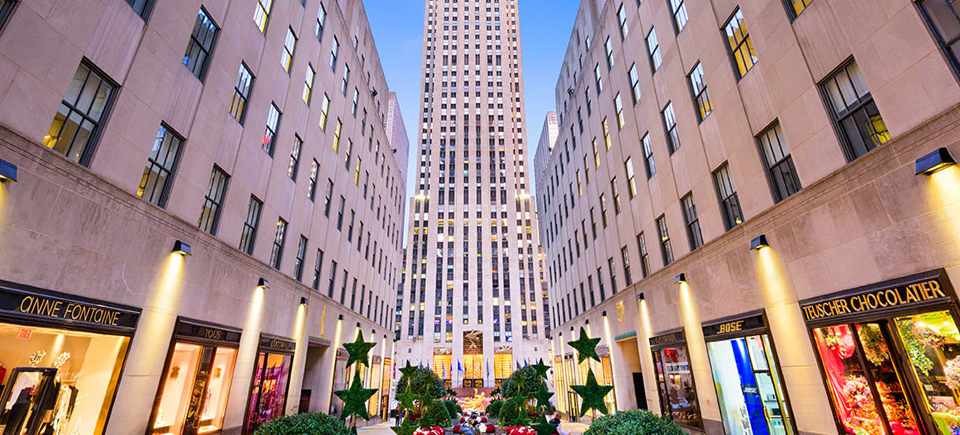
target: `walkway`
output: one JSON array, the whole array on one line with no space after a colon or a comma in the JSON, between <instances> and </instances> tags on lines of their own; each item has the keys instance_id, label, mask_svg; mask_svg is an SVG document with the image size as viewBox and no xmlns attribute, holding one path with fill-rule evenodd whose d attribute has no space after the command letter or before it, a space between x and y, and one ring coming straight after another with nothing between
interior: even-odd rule
<instances>
[{"instance_id":1,"label":"walkway","mask_svg":"<svg viewBox=\"0 0 960 435\"><path fill-rule=\"evenodd\" d=\"M358 428L358 435L395 435L391 429L389 423L383 423L371 426ZM579 423L564 422L561 427L564 433L571 435L582 435L587 428L587 424Z\"/></svg>"}]
</instances>

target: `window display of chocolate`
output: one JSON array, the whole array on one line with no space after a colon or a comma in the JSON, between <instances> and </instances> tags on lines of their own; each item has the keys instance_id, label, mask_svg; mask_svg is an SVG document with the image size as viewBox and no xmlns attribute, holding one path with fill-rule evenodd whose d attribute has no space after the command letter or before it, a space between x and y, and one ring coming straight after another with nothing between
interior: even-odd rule
<instances>
[{"instance_id":1,"label":"window display of chocolate","mask_svg":"<svg viewBox=\"0 0 960 435\"><path fill-rule=\"evenodd\" d=\"M943 274L937 272L930 276L910 277L901 283L882 283L866 291L850 291L845 295L802 305L810 314L815 312L805 307L843 304L836 301L862 300L864 309L850 311L856 314L846 314L842 308L822 311L834 315L825 317L806 314L808 322L813 322L811 332L838 425L845 433L855 435L954 435L960 432L960 334L957 327L956 298ZM872 298L886 303L885 309L870 310Z\"/></svg>"},{"instance_id":2,"label":"window display of chocolate","mask_svg":"<svg viewBox=\"0 0 960 435\"><path fill-rule=\"evenodd\" d=\"M787 404L785 392L769 336L765 332L762 315L756 315L729 321L703 328L725 433L729 435L795 435L795 431Z\"/></svg>"},{"instance_id":3,"label":"window display of chocolate","mask_svg":"<svg viewBox=\"0 0 960 435\"><path fill-rule=\"evenodd\" d=\"M0 381L4 386L0 401L0 435L45 435L102 434L104 429L129 342L129 337L51 328L45 328L5 323L0 323L0 368Z\"/></svg>"},{"instance_id":4,"label":"window display of chocolate","mask_svg":"<svg viewBox=\"0 0 960 435\"><path fill-rule=\"evenodd\" d=\"M651 338L653 358L657 376L662 415L669 417L678 424L703 429L703 425L694 381L682 332Z\"/></svg>"},{"instance_id":5,"label":"window display of chocolate","mask_svg":"<svg viewBox=\"0 0 960 435\"><path fill-rule=\"evenodd\" d=\"M261 347L257 357L248 407L245 420L245 433L253 433L262 424L284 415L290 371L295 343L288 340L261 336Z\"/></svg>"}]
</instances>

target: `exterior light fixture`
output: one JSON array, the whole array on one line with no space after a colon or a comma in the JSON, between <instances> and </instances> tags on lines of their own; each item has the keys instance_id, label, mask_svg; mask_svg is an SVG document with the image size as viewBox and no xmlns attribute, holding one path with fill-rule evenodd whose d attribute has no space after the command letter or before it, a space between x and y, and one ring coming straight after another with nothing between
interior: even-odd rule
<instances>
[{"instance_id":1,"label":"exterior light fixture","mask_svg":"<svg viewBox=\"0 0 960 435\"><path fill-rule=\"evenodd\" d=\"M684 273L679 273L681 274L676 275L675 279L675 283L677 284L681 284L686 282L686 278Z\"/></svg>"},{"instance_id":2,"label":"exterior light fixture","mask_svg":"<svg viewBox=\"0 0 960 435\"><path fill-rule=\"evenodd\" d=\"M0 183L13 182L18 182L17 171L17 166L7 161L0 159Z\"/></svg>"},{"instance_id":3,"label":"exterior light fixture","mask_svg":"<svg viewBox=\"0 0 960 435\"><path fill-rule=\"evenodd\" d=\"M765 235L762 234L757 237L753 238L750 243L750 250L758 250L765 247L769 246Z\"/></svg>"},{"instance_id":4,"label":"exterior light fixture","mask_svg":"<svg viewBox=\"0 0 960 435\"><path fill-rule=\"evenodd\" d=\"M605 317L603 318L607 317L607 313L606 311L602 311L602 317Z\"/></svg>"},{"instance_id":5,"label":"exterior light fixture","mask_svg":"<svg viewBox=\"0 0 960 435\"><path fill-rule=\"evenodd\" d=\"M303 306L307 306L309 302L307 297L301 297L300 300L300 305Z\"/></svg>"},{"instance_id":6,"label":"exterior light fixture","mask_svg":"<svg viewBox=\"0 0 960 435\"><path fill-rule=\"evenodd\" d=\"M182 256L192 256L191 246L188 244L180 240L176 240L173 248L171 252L178 254Z\"/></svg>"},{"instance_id":7,"label":"exterior light fixture","mask_svg":"<svg viewBox=\"0 0 960 435\"><path fill-rule=\"evenodd\" d=\"M269 287L269 282L267 279L260 277L262 278L259 278L257 287L265 290L270 288Z\"/></svg>"},{"instance_id":8,"label":"exterior light fixture","mask_svg":"<svg viewBox=\"0 0 960 435\"><path fill-rule=\"evenodd\" d=\"M586 319L585 321L585 325L589 325L590 324L589 319Z\"/></svg>"},{"instance_id":9,"label":"exterior light fixture","mask_svg":"<svg viewBox=\"0 0 960 435\"><path fill-rule=\"evenodd\" d=\"M341 314L339 314L338 317L338 321L340 321L344 320L344 316Z\"/></svg>"},{"instance_id":10,"label":"exterior light fixture","mask_svg":"<svg viewBox=\"0 0 960 435\"><path fill-rule=\"evenodd\" d=\"M945 168L957 164L946 148L942 147L917 159L915 163L915 175L931 175L936 172Z\"/></svg>"},{"instance_id":11,"label":"exterior light fixture","mask_svg":"<svg viewBox=\"0 0 960 435\"><path fill-rule=\"evenodd\" d=\"M643 292L640 292L636 297L638 301L646 300Z\"/></svg>"}]
</instances>

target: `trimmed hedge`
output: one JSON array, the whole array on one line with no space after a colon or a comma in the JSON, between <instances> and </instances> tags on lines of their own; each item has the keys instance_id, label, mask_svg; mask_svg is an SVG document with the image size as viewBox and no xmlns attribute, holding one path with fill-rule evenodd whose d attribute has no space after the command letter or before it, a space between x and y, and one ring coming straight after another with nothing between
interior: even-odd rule
<instances>
[{"instance_id":1,"label":"trimmed hedge","mask_svg":"<svg viewBox=\"0 0 960 435\"><path fill-rule=\"evenodd\" d=\"M515 397L504 401L498 414L498 419L501 425L510 426L524 426L528 424L524 403L524 399L519 397Z\"/></svg>"},{"instance_id":2,"label":"trimmed hedge","mask_svg":"<svg viewBox=\"0 0 960 435\"><path fill-rule=\"evenodd\" d=\"M674 422L669 419L644 410L619 411L612 415L602 416L594 420L584 435L685 435L684 431Z\"/></svg>"},{"instance_id":3,"label":"trimmed hedge","mask_svg":"<svg viewBox=\"0 0 960 435\"><path fill-rule=\"evenodd\" d=\"M268 422L259 427L255 433L257 435L292 435L313 434L336 435L349 435L353 432L345 424L335 417L330 416L322 413L304 413L278 418Z\"/></svg>"},{"instance_id":4,"label":"trimmed hedge","mask_svg":"<svg viewBox=\"0 0 960 435\"><path fill-rule=\"evenodd\" d=\"M456 400L449 399L442 402L445 407L447 412L450 419L454 419L458 418L458 414L462 411L461 407L457 404Z\"/></svg>"},{"instance_id":5,"label":"trimmed hedge","mask_svg":"<svg viewBox=\"0 0 960 435\"><path fill-rule=\"evenodd\" d=\"M498 418L499 413L502 408L503 401L499 399L493 399L487 406L485 410L486 414L492 418Z\"/></svg>"}]
</instances>

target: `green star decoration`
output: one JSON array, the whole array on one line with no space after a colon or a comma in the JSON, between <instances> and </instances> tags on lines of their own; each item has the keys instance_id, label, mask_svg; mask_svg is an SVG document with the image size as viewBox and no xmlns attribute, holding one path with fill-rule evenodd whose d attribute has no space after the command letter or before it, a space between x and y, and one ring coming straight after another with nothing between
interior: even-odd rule
<instances>
[{"instance_id":1,"label":"green star decoration","mask_svg":"<svg viewBox=\"0 0 960 435\"><path fill-rule=\"evenodd\" d=\"M402 422L400 426L392 426L391 428L396 435L412 435L419 427L408 418L405 418Z\"/></svg>"},{"instance_id":2,"label":"green star decoration","mask_svg":"<svg viewBox=\"0 0 960 435\"><path fill-rule=\"evenodd\" d=\"M549 372L550 366L545 365L542 358L541 358L538 363L532 366L537 372L540 377L546 379L547 375L548 370Z\"/></svg>"},{"instance_id":3,"label":"green star decoration","mask_svg":"<svg viewBox=\"0 0 960 435\"><path fill-rule=\"evenodd\" d=\"M537 435L552 435L557 434L557 426L552 425L546 420L545 416L541 415L538 422L530 427L536 431Z\"/></svg>"},{"instance_id":4,"label":"green star decoration","mask_svg":"<svg viewBox=\"0 0 960 435\"><path fill-rule=\"evenodd\" d=\"M358 331L356 339L353 343L344 343L344 347L349 354L349 356L346 367L349 367L356 362L360 365L367 366L368 362L367 360L369 351L377 344L374 342L365 342L363 339L363 335L362 331Z\"/></svg>"},{"instance_id":5,"label":"green star decoration","mask_svg":"<svg viewBox=\"0 0 960 435\"><path fill-rule=\"evenodd\" d=\"M586 414L587 410L594 409L604 414L609 413L603 399L613 388L613 386L602 386L597 383L596 378L591 368L588 373L588 376L585 385L571 385L571 387L582 399L582 404L580 413L580 417Z\"/></svg>"},{"instance_id":6,"label":"green star decoration","mask_svg":"<svg viewBox=\"0 0 960 435\"><path fill-rule=\"evenodd\" d=\"M570 346L577 350L578 354L578 364L581 363L589 357L594 359L599 362L602 362L596 351L596 346L601 340L600 338L592 339L588 337L585 330L582 326L580 329L580 336L578 340L567 342Z\"/></svg>"},{"instance_id":7,"label":"green star decoration","mask_svg":"<svg viewBox=\"0 0 960 435\"><path fill-rule=\"evenodd\" d=\"M414 393L412 391L409 383L408 383L405 392L396 394L396 399L400 402L399 405L400 408L406 410L414 410L415 406L414 401L420 397Z\"/></svg>"},{"instance_id":8,"label":"green star decoration","mask_svg":"<svg viewBox=\"0 0 960 435\"><path fill-rule=\"evenodd\" d=\"M408 360L405 367L400 369L401 374L402 376L406 376L411 379L414 375L417 368L417 367L412 366Z\"/></svg>"},{"instance_id":9,"label":"green star decoration","mask_svg":"<svg viewBox=\"0 0 960 435\"><path fill-rule=\"evenodd\" d=\"M545 389L542 389L531 396L537 400L537 408L541 408L544 407L549 408L551 405L549 399L555 394L550 392Z\"/></svg>"},{"instance_id":10,"label":"green star decoration","mask_svg":"<svg viewBox=\"0 0 960 435\"><path fill-rule=\"evenodd\" d=\"M369 419L366 403L377 391L377 389L366 389L362 387L362 382L360 378L359 371L356 371L350 389L335 391L335 393L344 403L344 407L340 417L342 421L351 415L355 415L366 420Z\"/></svg>"}]
</instances>

